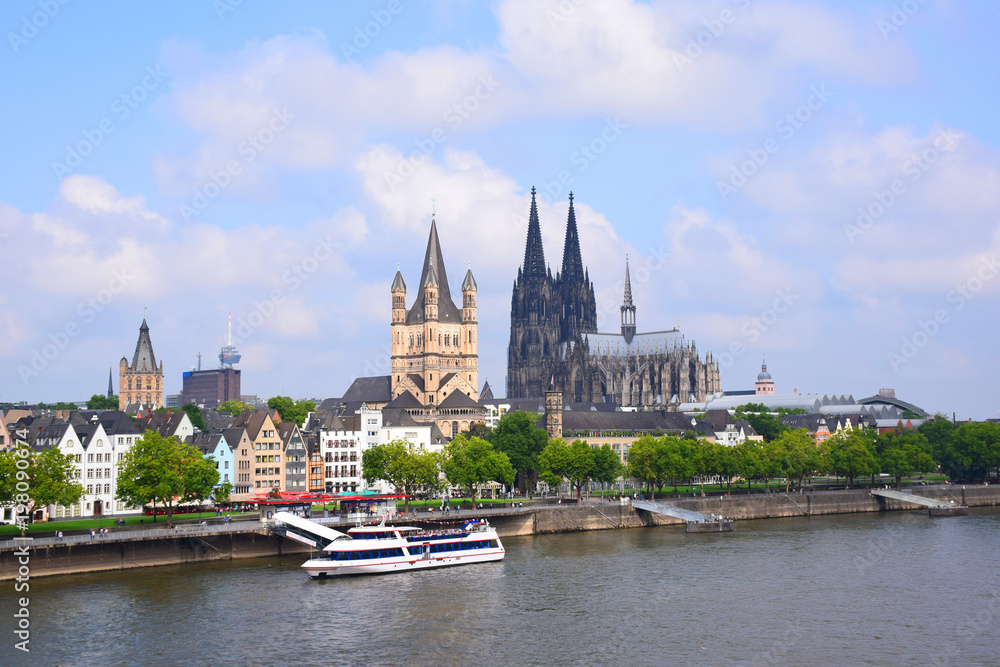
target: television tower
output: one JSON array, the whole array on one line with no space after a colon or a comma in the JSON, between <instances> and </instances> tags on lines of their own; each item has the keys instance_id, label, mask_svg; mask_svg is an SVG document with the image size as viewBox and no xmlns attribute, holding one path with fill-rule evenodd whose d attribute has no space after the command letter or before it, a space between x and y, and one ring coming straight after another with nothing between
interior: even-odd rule
<instances>
[{"instance_id":1,"label":"television tower","mask_svg":"<svg viewBox=\"0 0 1000 667\"><path fill-rule=\"evenodd\" d=\"M228 344L221 348L219 357L220 361L220 367L224 369L231 368L235 364L240 362L241 356L236 347L232 345L231 324L231 312L229 313L228 334Z\"/></svg>"}]
</instances>

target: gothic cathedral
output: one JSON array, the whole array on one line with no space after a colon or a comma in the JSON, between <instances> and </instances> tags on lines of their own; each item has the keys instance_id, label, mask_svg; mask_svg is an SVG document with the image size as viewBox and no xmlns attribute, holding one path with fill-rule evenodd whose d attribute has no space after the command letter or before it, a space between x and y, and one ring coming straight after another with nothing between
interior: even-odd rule
<instances>
[{"instance_id":1,"label":"gothic cathedral","mask_svg":"<svg viewBox=\"0 0 1000 667\"><path fill-rule=\"evenodd\" d=\"M514 283L511 308L511 328L508 356L507 396L511 398L539 398L548 390L561 391L568 402L613 402L625 407L645 409L670 409L683 402L700 401L721 390L719 367L709 354L701 361L694 343L688 343L678 329L643 333L636 332L636 307L632 302L630 276L626 260L624 302L620 309L621 329L619 333L598 333L596 301L593 284L582 261L572 193L569 197L569 208L561 270L554 276L545 262L534 190L533 187L524 262Z\"/></svg>"}]
</instances>

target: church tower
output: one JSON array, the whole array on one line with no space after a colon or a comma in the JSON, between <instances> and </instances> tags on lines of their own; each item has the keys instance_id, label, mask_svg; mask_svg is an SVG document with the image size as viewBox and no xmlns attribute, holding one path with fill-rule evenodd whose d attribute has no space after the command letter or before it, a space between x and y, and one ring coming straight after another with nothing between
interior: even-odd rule
<instances>
[{"instance_id":1,"label":"church tower","mask_svg":"<svg viewBox=\"0 0 1000 667\"><path fill-rule=\"evenodd\" d=\"M624 302L621 308L621 332L626 344L631 344L636 332L636 308L632 301L632 297L628 262L628 258L626 255L626 266L624 296Z\"/></svg>"},{"instance_id":2,"label":"church tower","mask_svg":"<svg viewBox=\"0 0 1000 667\"><path fill-rule=\"evenodd\" d=\"M560 321L560 340L564 342L579 340L583 333L597 332L596 315L596 301L593 286L589 279L589 271L583 267L572 192L569 195L569 208L561 272L556 276L557 288L561 304Z\"/></svg>"},{"instance_id":3,"label":"church tower","mask_svg":"<svg viewBox=\"0 0 1000 667\"><path fill-rule=\"evenodd\" d=\"M519 269L513 288L511 311L511 330L508 353L507 397L541 397L548 387L559 340L559 310L555 284L550 270L546 267L536 200L536 189L532 187L530 212L523 265Z\"/></svg>"},{"instance_id":4,"label":"church tower","mask_svg":"<svg viewBox=\"0 0 1000 667\"><path fill-rule=\"evenodd\" d=\"M131 365L129 365L127 358L123 356L119 365L119 409L123 409L130 404L139 403L155 409L163 406L163 367L162 362L157 366L149 334L149 328L144 317L140 328L136 348Z\"/></svg>"},{"instance_id":5,"label":"church tower","mask_svg":"<svg viewBox=\"0 0 1000 667\"><path fill-rule=\"evenodd\" d=\"M755 385L755 391L756 395L769 395L774 394L774 385L772 377L767 370L766 362L766 358L762 358L762 366L761 371L758 375Z\"/></svg>"},{"instance_id":6,"label":"church tower","mask_svg":"<svg viewBox=\"0 0 1000 667\"><path fill-rule=\"evenodd\" d=\"M435 220L432 219L422 272L415 302L406 310L406 285L399 270L391 286L392 302L392 360L391 391L393 400L411 394L401 403L413 410L417 404L429 415L451 394L458 391L475 401L478 397L478 368L476 302L477 286L470 267L462 284L463 306L461 311L452 299Z\"/></svg>"}]
</instances>

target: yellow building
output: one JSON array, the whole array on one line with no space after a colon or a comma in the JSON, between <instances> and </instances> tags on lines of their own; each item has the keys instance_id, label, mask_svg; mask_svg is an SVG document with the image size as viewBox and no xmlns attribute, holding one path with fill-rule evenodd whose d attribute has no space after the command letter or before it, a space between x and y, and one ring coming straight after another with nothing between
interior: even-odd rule
<instances>
[{"instance_id":1,"label":"yellow building","mask_svg":"<svg viewBox=\"0 0 1000 667\"><path fill-rule=\"evenodd\" d=\"M468 426L471 421L482 421L484 409L478 402L478 371L476 295L477 286L470 267L462 283L462 309L458 308L452 299L435 221L432 221L419 287L413 305L407 310L406 303L407 288L401 273L397 272L391 288L392 300L391 347L392 351L391 402L385 407L406 409L417 420L435 422L445 436L453 436Z\"/></svg>"},{"instance_id":2,"label":"yellow building","mask_svg":"<svg viewBox=\"0 0 1000 667\"><path fill-rule=\"evenodd\" d=\"M163 407L163 362L157 367L149 335L149 328L144 317L139 330L139 336L131 366L124 355L120 361L119 386L119 409L124 410L129 404L140 403L149 408Z\"/></svg>"}]
</instances>

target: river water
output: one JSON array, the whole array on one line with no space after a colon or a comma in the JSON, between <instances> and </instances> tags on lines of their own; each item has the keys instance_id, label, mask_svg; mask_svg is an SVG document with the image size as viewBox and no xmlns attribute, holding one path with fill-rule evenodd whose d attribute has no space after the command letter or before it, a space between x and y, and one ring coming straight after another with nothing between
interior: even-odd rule
<instances>
[{"instance_id":1,"label":"river water","mask_svg":"<svg viewBox=\"0 0 1000 667\"><path fill-rule=\"evenodd\" d=\"M765 664L827 665L898 664L971 665L1000 663L1000 511L987 508L965 517L931 518L918 511L738 522L734 534L699 535L668 527L507 538L504 562L393 575L313 581L299 569L304 556L238 561L41 578L30 581L31 654L12 649L13 582L2 582L0 664L65 665L572 665Z\"/></svg>"}]
</instances>

